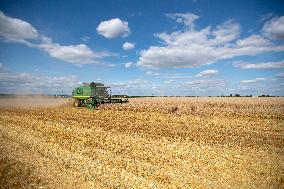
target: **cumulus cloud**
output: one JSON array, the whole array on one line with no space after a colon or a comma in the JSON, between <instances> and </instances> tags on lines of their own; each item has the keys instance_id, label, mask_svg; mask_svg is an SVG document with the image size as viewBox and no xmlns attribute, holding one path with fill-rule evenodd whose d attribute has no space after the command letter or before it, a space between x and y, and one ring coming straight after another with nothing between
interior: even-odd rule
<instances>
[{"instance_id":1,"label":"cumulus cloud","mask_svg":"<svg viewBox=\"0 0 284 189\"><path fill-rule=\"evenodd\" d=\"M263 47L272 46L271 40L270 42L269 40L262 37L263 36L252 34L254 35L252 35L248 37L237 41L236 45L241 48L242 47L251 47L256 46L256 47L258 46Z\"/></svg>"},{"instance_id":2,"label":"cumulus cloud","mask_svg":"<svg viewBox=\"0 0 284 189\"><path fill-rule=\"evenodd\" d=\"M130 50L135 48L135 44L134 43L126 42L122 45L122 46L124 50Z\"/></svg>"},{"instance_id":3,"label":"cumulus cloud","mask_svg":"<svg viewBox=\"0 0 284 189\"><path fill-rule=\"evenodd\" d=\"M38 45L38 49L39 48L50 54L52 57L68 62L75 64L84 64L95 63L95 58L100 58L108 55L108 53L104 54L102 52L100 53L94 53L90 48L83 44L75 45L63 46L57 43L44 43L46 44L42 44Z\"/></svg>"},{"instance_id":4,"label":"cumulus cloud","mask_svg":"<svg viewBox=\"0 0 284 189\"><path fill-rule=\"evenodd\" d=\"M268 36L274 38L280 39L284 39L284 16L280 16L282 17L276 17L265 23L264 27L263 28L264 33Z\"/></svg>"},{"instance_id":5,"label":"cumulus cloud","mask_svg":"<svg viewBox=\"0 0 284 189\"><path fill-rule=\"evenodd\" d=\"M77 77L73 76L52 76L40 75L29 73L23 72L17 73L5 72L0 73L0 93L11 94L33 94L37 93L50 94L71 94L73 88L81 84Z\"/></svg>"},{"instance_id":6,"label":"cumulus cloud","mask_svg":"<svg viewBox=\"0 0 284 189\"><path fill-rule=\"evenodd\" d=\"M240 31L240 25L233 20L229 20L223 23L224 24L219 25L212 31L213 39L211 39L211 45L222 45L227 43L233 41L239 37Z\"/></svg>"},{"instance_id":7,"label":"cumulus cloud","mask_svg":"<svg viewBox=\"0 0 284 189\"><path fill-rule=\"evenodd\" d=\"M39 49L47 52L50 56L63 61L79 65L80 64L85 64L98 62L98 59L102 58L106 56L110 56L110 53L106 52L94 52L88 47L84 44L74 45L61 45L52 41L52 39L46 36L41 34L29 23L19 19L10 17L5 15L0 10L0 35L7 41L16 42L25 44L30 47Z\"/></svg>"},{"instance_id":8,"label":"cumulus cloud","mask_svg":"<svg viewBox=\"0 0 284 189\"><path fill-rule=\"evenodd\" d=\"M206 70L204 71L203 71L197 74L196 76L199 77L212 77L218 75L219 71L217 70Z\"/></svg>"},{"instance_id":9,"label":"cumulus cloud","mask_svg":"<svg viewBox=\"0 0 284 189\"><path fill-rule=\"evenodd\" d=\"M124 64L125 68L130 68L133 64L133 62L128 62Z\"/></svg>"},{"instance_id":10,"label":"cumulus cloud","mask_svg":"<svg viewBox=\"0 0 284 189\"><path fill-rule=\"evenodd\" d=\"M221 60L242 56L254 56L258 54L270 52L279 52L284 51L284 45L276 45L270 40L266 39L262 36L254 34L245 38L240 39L240 26L235 20L229 20L220 25L216 26L215 28L209 27L202 28L198 30L194 28L194 21L199 17L195 17L188 23L183 22L186 26L190 25L191 27L169 33L158 33L153 35L161 40L163 45L159 46L151 46L146 50L141 51L137 65L144 67L166 68L170 67L175 68L196 67L211 64Z\"/></svg>"},{"instance_id":11,"label":"cumulus cloud","mask_svg":"<svg viewBox=\"0 0 284 189\"><path fill-rule=\"evenodd\" d=\"M39 36L39 34L35 28L30 24L29 23L22 20L16 18L12 18L5 15L4 14L1 10L0 13L0 32L1 36L5 37L7 40L12 41L19 42L23 42L28 39L37 39Z\"/></svg>"},{"instance_id":12,"label":"cumulus cloud","mask_svg":"<svg viewBox=\"0 0 284 189\"><path fill-rule=\"evenodd\" d=\"M92 51L89 47L84 44L74 45L61 45L57 43L51 42L47 42L49 43L43 43L36 45L31 45L46 52L52 57L60 60L63 61L78 65L88 64L92 63L96 63L100 62L98 60L102 58L107 56L111 56L111 54L107 52L96 52Z\"/></svg>"},{"instance_id":13,"label":"cumulus cloud","mask_svg":"<svg viewBox=\"0 0 284 189\"><path fill-rule=\"evenodd\" d=\"M243 69L269 69L284 68L284 60L281 61L271 62L260 63L256 64L247 62L239 61L233 62L233 65L236 67Z\"/></svg>"},{"instance_id":14,"label":"cumulus cloud","mask_svg":"<svg viewBox=\"0 0 284 189\"><path fill-rule=\"evenodd\" d=\"M101 35L109 39L115 38L120 36L123 37L127 37L131 32L128 26L128 22L121 20L118 18L114 18L116 19L111 19L107 21L103 21L99 24L97 28L97 32Z\"/></svg>"}]
</instances>

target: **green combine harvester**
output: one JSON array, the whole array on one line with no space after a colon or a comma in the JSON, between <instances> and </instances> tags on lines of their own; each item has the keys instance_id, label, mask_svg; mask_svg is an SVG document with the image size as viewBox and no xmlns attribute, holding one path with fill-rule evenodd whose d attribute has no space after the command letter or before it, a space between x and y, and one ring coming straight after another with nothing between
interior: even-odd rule
<instances>
[{"instance_id":1,"label":"green combine harvester","mask_svg":"<svg viewBox=\"0 0 284 189\"><path fill-rule=\"evenodd\" d=\"M77 107L86 107L90 109L94 109L98 107L100 104L109 103L124 103L128 102L128 99L122 98L112 98L108 93L107 88L109 87L103 86L105 85L101 83L97 83L91 82L93 83L83 83L83 85L78 87L73 90L72 95L75 101L74 102L74 106Z\"/></svg>"}]
</instances>

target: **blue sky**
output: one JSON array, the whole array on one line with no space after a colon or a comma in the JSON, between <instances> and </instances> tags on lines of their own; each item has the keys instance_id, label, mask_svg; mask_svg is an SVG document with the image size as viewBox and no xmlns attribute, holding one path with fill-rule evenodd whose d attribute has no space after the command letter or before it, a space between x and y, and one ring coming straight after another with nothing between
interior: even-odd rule
<instances>
[{"instance_id":1,"label":"blue sky","mask_svg":"<svg viewBox=\"0 0 284 189\"><path fill-rule=\"evenodd\" d=\"M70 94L73 88L84 82L96 81L104 83L111 87L113 94L144 95L226 95L231 94L254 95L267 94L284 96L284 1L214 1L204 0L184 1L180 0L172 1L86 1L6 1L0 2L0 93L21 93Z\"/></svg>"}]
</instances>

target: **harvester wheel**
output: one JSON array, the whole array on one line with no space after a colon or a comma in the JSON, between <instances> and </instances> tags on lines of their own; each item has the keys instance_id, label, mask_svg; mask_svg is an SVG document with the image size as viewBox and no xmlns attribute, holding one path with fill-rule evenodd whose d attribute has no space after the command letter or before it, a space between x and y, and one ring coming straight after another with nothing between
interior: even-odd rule
<instances>
[{"instance_id":1,"label":"harvester wheel","mask_svg":"<svg viewBox=\"0 0 284 189\"><path fill-rule=\"evenodd\" d=\"M81 106L80 105L80 101L79 100L75 100L74 102L74 106L77 107Z\"/></svg>"}]
</instances>

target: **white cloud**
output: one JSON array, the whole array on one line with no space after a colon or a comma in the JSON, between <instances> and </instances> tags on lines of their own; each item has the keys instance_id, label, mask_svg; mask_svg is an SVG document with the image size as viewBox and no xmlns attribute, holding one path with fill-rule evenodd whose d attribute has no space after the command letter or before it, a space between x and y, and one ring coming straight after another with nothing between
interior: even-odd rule
<instances>
[{"instance_id":1,"label":"white cloud","mask_svg":"<svg viewBox=\"0 0 284 189\"><path fill-rule=\"evenodd\" d=\"M107 86L111 86L110 87L112 91L112 94L117 94L136 95L151 95L155 90L156 89L153 89L154 84L149 81L141 79L133 79L135 80L131 80L124 82L108 83Z\"/></svg>"},{"instance_id":2,"label":"white cloud","mask_svg":"<svg viewBox=\"0 0 284 189\"><path fill-rule=\"evenodd\" d=\"M55 77L43 75L38 75L30 73L20 72L21 73L2 72L0 75L0 93L31 94L37 93L52 94L71 94L72 91L75 86L77 86L82 83L74 76L63 76Z\"/></svg>"},{"instance_id":3,"label":"white cloud","mask_svg":"<svg viewBox=\"0 0 284 189\"><path fill-rule=\"evenodd\" d=\"M191 13L176 13L174 14L165 14L169 17L176 20L176 22L181 23L187 26L188 27L193 27L194 25L194 21L198 19L200 17L196 15Z\"/></svg>"},{"instance_id":4,"label":"white cloud","mask_svg":"<svg viewBox=\"0 0 284 189\"><path fill-rule=\"evenodd\" d=\"M124 37L128 36L131 32L128 26L128 22L120 20L119 18L114 18L116 19L111 19L107 21L103 21L99 24L97 28L97 32L101 35L109 39L119 37L119 36Z\"/></svg>"},{"instance_id":5,"label":"white cloud","mask_svg":"<svg viewBox=\"0 0 284 189\"><path fill-rule=\"evenodd\" d=\"M284 91L283 78L254 78L256 79L245 80L241 80L238 87L236 87L238 92L241 93L259 95L263 94L276 95L281 95L281 97L284 93Z\"/></svg>"},{"instance_id":6,"label":"white cloud","mask_svg":"<svg viewBox=\"0 0 284 189\"><path fill-rule=\"evenodd\" d=\"M165 75L162 77L160 78L174 79L184 79L193 78L193 76L188 75L174 74L167 74L169 75Z\"/></svg>"},{"instance_id":7,"label":"white cloud","mask_svg":"<svg viewBox=\"0 0 284 189\"><path fill-rule=\"evenodd\" d=\"M10 41L21 42L25 42L25 40L30 39L35 39L39 38L39 35L36 29L30 24L29 23L22 20L16 18L12 18L5 15L4 14L1 10L0 13L0 35L4 37L8 40Z\"/></svg>"},{"instance_id":8,"label":"white cloud","mask_svg":"<svg viewBox=\"0 0 284 189\"><path fill-rule=\"evenodd\" d=\"M124 64L125 68L130 68L133 64L133 62L128 62Z\"/></svg>"},{"instance_id":9,"label":"white cloud","mask_svg":"<svg viewBox=\"0 0 284 189\"><path fill-rule=\"evenodd\" d=\"M88 47L84 44L74 45L61 45L52 41L52 39L44 35L39 34L35 28L29 23L19 19L6 16L0 10L0 35L8 41L23 43L32 48L37 48L46 52L52 57L67 62L79 65L80 64L84 64L95 63L99 61L97 60L106 56L110 56L111 54L107 52L94 52Z\"/></svg>"},{"instance_id":10,"label":"white cloud","mask_svg":"<svg viewBox=\"0 0 284 189\"><path fill-rule=\"evenodd\" d=\"M240 25L233 20L229 20L227 21L221 25L218 25L215 30L212 31L212 35L215 37L211 40L211 44L214 45L218 45L225 44L229 42L233 41L239 37L240 31Z\"/></svg>"},{"instance_id":11,"label":"white cloud","mask_svg":"<svg viewBox=\"0 0 284 189\"><path fill-rule=\"evenodd\" d=\"M268 36L280 39L284 39L284 16L280 16L282 17L276 17L265 23L264 27L263 28L264 33Z\"/></svg>"},{"instance_id":12,"label":"white cloud","mask_svg":"<svg viewBox=\"0 0 284 189\"><path fill-rule=\"evenodd\" d=\"M272 79L270 78L254 78L256 79L248 80L242 80L241 79L240 84L248 84L255 83L259 81L267 81Z\"/></svg>"},{"instance_id":13,"label":"white cloud","mask_svg":"<svg viewBox=\"0 0 284 189\"><path fill-rule=\"evenodd\" d=\"M134 43L126 42L122 45L122 46L124 50L130 50L135 48L135 44Z\"/></svg>"},{"instance_id":14,"label":"white cloud","mask_svg":"<svg viewBox=\"0 0 284 189\"><path fill-rule=\"evenodd\" d=\"M144 67L169 68L167 67L175 68L196 67L211 64L221 60L227 59L240 56L254 56L258 54L270 52L279 52L284 51L284 45L275 45L269 40L259 35L252 35L242 39L239 39L240 29L240 25L233 20L229 20L215 28L207 27L197 30L193 27L180 30L169 33L159 33L154 35L163 41L163 46L151 46L146 50L141 51L137 65ZM189 25L193 26L194 22ZM192 22L198 18L194 18Z\"/></svg>"},{"instance_id":15,"label":"white cloud","mask_svg":"<svg viewBox=\"0 0 284 189\"><path fill-rule=\"evenodd\" d=\"M193 80L195 81L186 82L180 85L180 88L184 90L185 92L183 93L188 93L192 95L215 95L220 95L226 93L228 88L228 83L224 80Z\"/></svg>"},{"instance_id":16,"label":"white cloud","mask_svg":"<svg viewBox=\"0 0 284 189\"><path fill-rule=\"evenodd\" d=\"M280 61L274 62L268 62L255 64L241 61L233 62L233 65L236 67L243 69L269 69L284 68L284 60Z\"/></svg>"},{"instance_id":17,"label":"white cloud","mask_svg":"<svg viewBox=\"0 0 284 189\"><path fill-rule=\"evenodd\" d=\"M207 70L203 71L197 74L196 76L199 77L212 77L218 75L219 71L218 73L218 70Z\"/></svg>"},{"instance_id":18,"label":"white cloud","mask_svg":"<svg viewBox=\"0 0 284 189\"><path fill-rule=\"evenodd\" d=\"M167 80L165 81L164 82L164 83L169 84L175 83L177 81L175 80Z\"/></svg>"},{"instance_id":19,"label":"white cloud","mask_svg":"<svg viewBox=\"0 0 284 189\"><path fill-rule=\"evenodd\" d=\"M254 35L254 34L248 37L237 41L237 47L243 48L242 47L261 46L265 47L266 46L271 46L272 44L270 40L266 39L259 35Z\"/></svg>"},{"instance_id":20,"label":"white cloud","mask_svg":"<svg viewBox=\"0 0 284 189\"><path fill-rule=\"evenodd\" d=\"M137 63L138 66L149 67L164 68L171 67L175 68L190 67L196 67L200 65L212 63L217 57L208 53L209 49L204 49L200 47L196 46L191 48L191 50L183 48L175 47L157 47L153 46L146 50L141 51L140 55L139 60Z\"/></svg>"},{"instance_id":21,"label":"white cloud","mask_svg":"<svg viewBox=\"0 0 284 189\"><path fill-rule=\"evenodd\" d=\"M151 71L147 71L146 74L148 75L155 76L159 76L160 74L161 73Z\"/></svg>"},{"instance_id":22,"label":"white cloud","mask_svg":"<svg viewBox=\"0 0 284 189\"><path fill-rule=\"evenodd\" d=\"M91 38L89 36L85 36L80 39L85 42L86 42Z\"/></svg>"},{"instance_id":23,"label":"white cloud","mask_svg":"<svg viewBox=\"0 0 284 189\"><path fill-rule=\"evenodd\" d=\"M223 86L227 83L223 80L197 80L193 81L187 82L183 85L190 88L214 88L222 86Z\"/></svg>"},{"instance_id":24,"label":"white cloud","mask_svg":"<svg viewBox=\"0 0 284 189\"><path fill-rule=\"evenodd\" d=\"M42 44L38 45L39 48L49 53L52 57L68 62L76 64L87 64L96 62L94 60L94 59L96 56L94 52L84 44L76 45L63 46L56 43L45 43L47 44Z\"/></svg>"}]
</instances>

